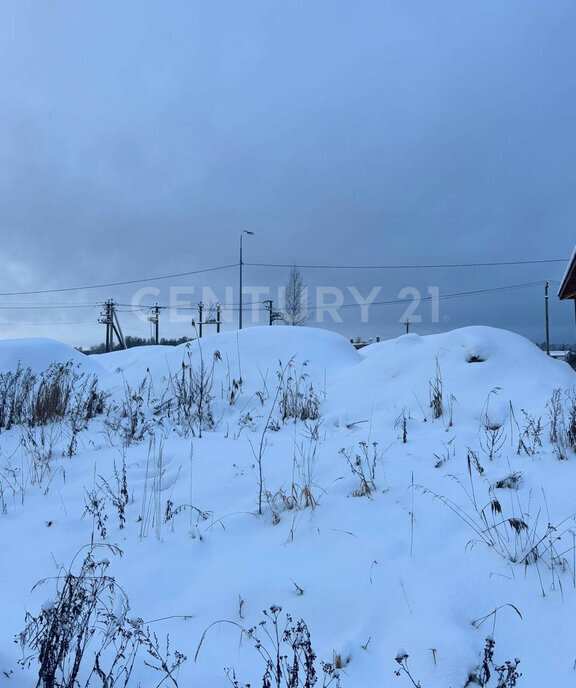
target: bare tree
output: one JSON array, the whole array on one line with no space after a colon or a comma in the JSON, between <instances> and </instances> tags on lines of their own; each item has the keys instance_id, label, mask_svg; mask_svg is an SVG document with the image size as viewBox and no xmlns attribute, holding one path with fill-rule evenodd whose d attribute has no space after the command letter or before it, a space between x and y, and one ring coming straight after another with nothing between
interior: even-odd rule
<instances>
[{"instance_id":1,"label":"bare tree","mask_svg":"<svg viewBox=\"0 0 576 688\"><path fill-rule=\"evenodd\" d=\"M286 324L295 326L299 325L303 325L308 321L307 309L308 305L307 300L307 288L304 282L301 270L294 264L291 269L285 291L285 303L283 313L283 318Z\"/></svg>"}]
</instances>

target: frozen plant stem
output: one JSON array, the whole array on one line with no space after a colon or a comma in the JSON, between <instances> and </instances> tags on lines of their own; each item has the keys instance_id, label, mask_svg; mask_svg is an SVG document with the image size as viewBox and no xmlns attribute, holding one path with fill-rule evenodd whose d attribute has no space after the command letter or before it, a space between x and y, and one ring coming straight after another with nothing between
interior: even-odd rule
<instances>
[{"instance_id":1,"label":"frozen plant stem","mask_svg":"<svg viewBox=\"0 0 576 688\"><path fill-rule=\"evenodd\" d=\"M415 488L414 481L414 473L412 470L411 477L411 500L410 523L410 557L412 557L413 553L414 526L414 486Z\"/></svg>"},{"instance_id":2,"label":"frozen plant stem","mask_svg":"<svg viewBox=\"0 0 576 688\"><path fill-rule=\"evenodd\" d=\"M258 514L262 515L263 494L264 490L263 462L266 446L266 435L281 392L283 388L283 384L286 372L293 362L292 357L285 366L281 368L278 374L279 379L275 394L264 426L261 434L257 452L251 444L252 451L257 463L258 471Z\"/></svg>"},{"instance_id":3,"label":"frozen plant stem","mask_svg":"<svg viewBox=\"0 0 576 688\"><path fill-rule=\"evenodd\" d=\"M411 674L407 664L408 654L400 650L395 659L400 668L395 671L395 676L400 676L403 674L407 676L415 688L421 688L420 682L415 680Z\"/></svg>"}]
</instances>

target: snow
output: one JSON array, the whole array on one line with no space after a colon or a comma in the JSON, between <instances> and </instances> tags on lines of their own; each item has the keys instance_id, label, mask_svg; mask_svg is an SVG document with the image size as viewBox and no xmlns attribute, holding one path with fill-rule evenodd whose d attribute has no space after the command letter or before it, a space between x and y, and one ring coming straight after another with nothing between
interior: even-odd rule
<instances>
[{"instance_id":1,"label":"snow","mask_svg":"<svg viewBox=\"0 0 576 688\"><path fill-rule=\"evenodd\" d=\"M358 351L364 359L360 365L344 370L336 379L330 390L328 409L343 411L348 422L354 418L397 415L403 409L413 417L422 418L428 407L429 395L429 380L435 376L437 361L445 395L454 395L454 414L477 421L490 392L498 388L497 400L492 399L489 410L503 422L508 415L510 402L516 409L523 408L532 412L541 411L541 391L569 385L570 369L566 366L559 366L543 354L538 347L519 335L487 327L467 327L448 333L422 337L416 334L408 334L393 340L375 344ZM349 389L361 385L364 394L349 394ZM473 358L481 358L482 362L468 363ZM344 402L348 395L351 402Z\"/></svg>"},{"instance_id":2,"label":"snow","mask_svg":"<svg viewBox=\"0 0 576 688\"><path fill-rule=\"evenodd\" d=\"M566 267L565 271L561 280L559 288L557 293L558 297L562 291L562 288L569 275L571 267L572 267L576 258L576 246L575 246Z\"/></svg>"},{"instance_id":3,"label":"snow","mask_svg":"<svg viewBox=\"0 0 576 688\"><path fill-rule=\"evenodd\" d=\"M35 663L24 669L17 664L22 652L13 639L23 629L26 610L35 615L56 596L55 579L91 541L119 545L124 556L95 551L130 600L130 616L150 621L152 630L189 658L178 671L178 685L211 688L230 685L224 667L233 667L240 683L262 684L263 659L237 627L256 627L273 604L307 623L317 657L329 662L340 656L342 688L367 688L410 684L406 676L395 677L397 655L407 654L411 674L427 688L460 687L480 661L486 637L493 634L497 663L521 657L519 686L572 685L574 678L573 618L576 612L574 556L576 457L570 448L561 462L550 441L549 401L557 388L568 411L576 375L566 363L552 359L519 335L491 328L471 327L426 337L410 334L355 350L348 340L331 332L300 327L264 327L210 336L180 347L146 347L89 357L50 339L0 341L0 372L30 366L35 371L69 360L98 380L118 406L147 379L143 408L152 433L124 448L129 498L123 530L112 502L107 503L106 535L103 539L85 509L86 491L102 489L103 479L113 488L123 452L118 433L106 429L104 415L92 421L79 437L75 456L61 457L70 430L57 431L49 476L38 485L24 479L30 459L22 445L22 427L0 432L0 483L6 513L0 516L1 585L0 686L29 686L37 683ZM199 366L201 361L214 370L212 408L217 427L185 437L172 418L154 416L154 402L186 365ZM274 403L279 373L283 368L306 396L311 388L321 401L319 422L282 420ZM511 562L505 548L514 553L517 541L510 524L486 531L471 499L490 515L489 500L496 496L502 508L499 519L525 520L535 541L545 534L538 564L522 564L523 550ZM370 496L357 496L362 485L345 458L370 460L378 457ZM544 426L534 455L517 454L519 438L530 417ZM162 677L143 665L144 654L137 659L130 685L156 686ZM298 494L308 483L315 507L286 509L282 495ZM270 497L258 515L258 453L263 439L262 472ZM435 419L430 404L430 389L441 384L443 414ZM486 487L515 473L520 474L517 490ZM243 379L234 404L228 403L232 381ZM497 532L506 540L490 547L482 538ZM480 476L468 460L475 455L484 472ZM15 475L26 490L14 493ZM174 516L164 519L168 500ZM193 657L206 630L196 662ZM545 552L553 545L556 559Z\"/></svg>"},{"instance_id":4,"label":"snow","mask_svg":"<svg viewBox=\"0 0 576 688\"><path fill-rule=\"evenodd\" d=\"M24 339L0 340L0 373L15 370L19 363L24 368L29 368L36 373L46 370L52 363L66 363L71 361L75 366L80 366L87 374L104 376L105 371L96 361L94 357L90 357L65 344L46 338L22 338Z\"/></svg>"}]
</instances>

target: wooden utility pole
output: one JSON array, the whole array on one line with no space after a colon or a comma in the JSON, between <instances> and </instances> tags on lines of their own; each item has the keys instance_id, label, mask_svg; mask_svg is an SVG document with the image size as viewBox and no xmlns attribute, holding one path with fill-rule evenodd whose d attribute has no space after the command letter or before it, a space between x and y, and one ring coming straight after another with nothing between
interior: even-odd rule
<instances>
[{"instance_id":1,"label":"wooden utility pole","mask_svg":"<svg viewBox=\"0 0 576 688\"><path fill-rule=\"evenodd\" d=\"M203 325L203 311L204 305L201 301L198 305L199 317L199 338L202 338L203 330L202 331Z\"/></svg>"},{"instance_id":2,"label":"wooden utility pole","mask_svg":"<svg viewBox=\"0 0 576 688\"><path fill-rule=\"evenodd\" d=\"M111 340L111 316L110 305L108 301L105 305L104 320L105 325L106 323L106 352L110 352Z\"/></svg>"},{"instance_id":3,"label":"wooden utility pole","mask_svg":"<svg viewBox=\"0 0 576 688\"><path fill-rule=\"evenodd\" d=\"M154 335L155 344L158 345L159 343L159 319L160 309L157 303L155 306L151 308L151 314L148 318L148 321L152 323L155 327L155 337Z\"/></svg>"},{"instance_id":4,"label":"wooden utility pole","mask_svg":"<svg viewBox=\"0 0 576 688\"><path fill-rule=\"evenodd\" d=\"M220 333L221 325L221 306L220 302L216 302L216 321L217 333Z\"/></svg>"},{"instance_id":5,"label":"wooden utility pole","mask_svg":"<svg viewBox=\"0 0 576 688\"><path fill-rule=\"evenodd\" d=\"M243 320L242 315L243 317L243 235L245 234L253 236L255 233L252 231L247 230L243 230L240 234L240 242L239 265L239 329L242 329Z\"/></svg>"},{"instance_id":6,"label":"wooden utility pole","mask_svg":"<svg viewBox=\"0 0 576 688\"><path fill-rule=\"evenodd\" d=\"M549 284L547 280L545 286L545 317L546 339L546 351L547 355L550 355L550 346L549 323Z\"/></svg>"},{"instance_id":7,"label":"wooden utility pole","mask_svg":"<svg viewBox=\"0 0 576 688\"><path fill-rule=\"evenodd\" d=\"M263 301L265 310L268 310L269 314L269 325L271 326L273 322L273 311L272 309L273 305L273 301L271 300L265 300L264 303Z\"/></svg>"}]
</instances>

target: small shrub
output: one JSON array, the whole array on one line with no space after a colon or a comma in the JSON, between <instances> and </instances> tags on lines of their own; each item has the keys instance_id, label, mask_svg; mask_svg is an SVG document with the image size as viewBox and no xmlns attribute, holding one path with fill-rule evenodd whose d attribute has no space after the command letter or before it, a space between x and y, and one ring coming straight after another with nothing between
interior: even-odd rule
<instances>
[{"instance_id":1,"label":"small shrub","mask_svg":"<svg viewBox=\"0 0 576 688\"><path fill-rule=\"evenodd\" d=\"M298 501L297 496L292 493L287 493L284 488L280 487L277 491L273 493L268 490L264 490L264 499L272 517L272 521L273 525L277 525L281 520L280 514L285 511L289 511L298 507Z\"/></svg>"},{"instance_id":2,"label":"small shrub","mask_svg":"<svg viewBox=\"0 0 576 688\"><path fill-rule=\"evenodd\" d=\"M230 371L230 365L227 357L226 361L227 363L226 388L222 384L222 390L221 394L222 398L226 400L229 405L234 405L242 392L243 381L241 375L237 379L231 376Z\"/></svg>"},{"instance_id":3,"label":"small shrub","mask_svg":"<svg viewBox=\"0 0 576 688\"><path fill-rule=\"evenodd\" d=\"M295 450L293 458L293 471L291 487L293 496L299 508L315 508L319 502L319 497L316 492L318 487L315 481L315 476L319 436L320 422L306 424L309 434L306 442L302 441L298 446L295 442Z\"/></svg>"},{"instance_id":4,"label":"small shrub","mask_svg":"<svg viewBox=\"0 0 576 688\"><path fill-rule=\"evenodd\" d=\"M491 685L497 688L516 688L518 679L523 675L518 670L518 666L521 661L517 658L512 661L507 661L498 666L494 661L494 652L495 642L492 636L488 636L484 647L482 663L468 677L467 686L477 685L481 688L487 688ZM491 677L496 681L491 683Z\"/></svg>"},{"instance_id":5,"label":"small shrub","mask_svg":"<svg viewBox=\"0 0 576 688\"><path fill-rule=\"evenodd\" d=\"M28 422L29 418L28 410L36 381L36 377L30 368L24 369L19 364L14 372L10 371L5 373L0 373L0 429L9 429L13 426L21 423Z\"/></svg>"},{"instance_id":6,"label":"small shrub","mask_svg":"<svg viewBox=\"0 0 576 688\"><path fill-rule=\"evenodd\" d=\"M550 421L550 440L553 445L555 454L559 460L568 460L571 451L576 451L576 394L574 389L567 390L562 395L562 390L558 388L554 390L551 398L547 405Z\"/></svg>"},{"instance_id":7,"label":"small shrub","mask_svg":"<svg viewBox=\"0 0 576 688\"><path fill-rule=\"evenodd\" d=\"M144 664L165 675L160 683L170 680L177 687L175 672L187 658L176 650L172 657L167 640L164 652L157 637L144 626L142 619L128 617L130 606L126 595L107 572L110 562L106 558L99 560L95 557L96 548L91 546L76 574L70 568L58 577L55 598L44 605L39 615L26 614L24 630L15 638L25 654L20 664L27 668L35 659L38 663L38 688L87 688L97 682L107 688L118 685L128 686L138 651L142 648L147 652L148 659ZM122 552L116 547L106 546L109 553L118 555ZM47 582L43 579L37 585Z\"/></svg>"},{"instance_id":8,"label":"small shrub","mask_svg":"<svg viewBox=\"0 0 576 688\"><path fill-rule=\"evenodd\" d=\"M528 413L523 409L521 409L524 419L524 423L519 435L517 450L517 454L525 453L528 456L534 456L537 452L539 447L542 447L542 437L543 427L541 417L536 418Z\"/></svg>"},{"instance_id":9,"label":"small shrub","mask_svg":"<svg viewBox=\"0 0 576 688\"><path fill-rule=\"evenodd\" d=\"M492 636L488 636L484 647L482 661L475 670L469 673L464 688L471 688L475 686L482 688L515 688L519 678L523 675L517 670L520 662L518 658L512 661L507 661L500 665L496 664L494 660L494 652L495 642ZM400 650L394 659L400 667L393 672L399 677L404 675L415 688L423 688L421 682L413 677L408 666L408 655L404 650Z\"/></svg>"},{"instance_id":10,"label":"small shrub","mask_svg":"<svg viewBox=\"0 0 576 688\"><path fill-rule=\"evenodd\" d=\"M85 499L85 510L83 515L87 514L91 516L93 521L92 538L92 542L94 542L94 531L97 530L101 539L105 539L107 532L106 523L108 519L108 515L106 512L106 506L107 500L106 496L102 494L100 490L94 489L90 491L86 490Z\"/></svg>"},{"instance_id":11,"label":"small shrub","mask_svg":"<svg viewBox=\"0 0 576 688\"><path fill-rule=\"evenodd\" d=\"M112 448L119 444L126 449L133 443L138 443L151 435L153 426L147 415L146 410L150 407L152 400L151 378L145 377L135 390L124 379L123 396L120 402L110 405L105 422L105 429L107 440Z\"/></svg>"},{"instance_id":12,"label":"small shrub","mask_svg":"<svg viewBox=\"0 0 576 688\"><path fill-rule=\"evenodd\" d=\"M349 496L360 497L364 496L371 497L376 488L376 470L378 465L382 462L383 454L379 449L377 442L372 442L370 446L365 440L358 443L358 448L355 452L351 449L346 449L342 448L339 452L345 458L352 473L358 479L360 483L359 487L351 492Z\"/></svg>"},{"instance_id":13,"label":"small shrub","mask_svg":"<svg viewBox=\"0 0 576 688\"><path fill-rule=\"evenodd\" d=\"M55 449L61 437L61 429L59 425L52 424L48 426L31 427L24 425L19 427L20 437L20 444L24 461L23 462L27 469L27 475L22 477L24 491L27 484L42 485L46 480L50 481L57 470L64 472L61 467L55 470L53 466L53 460L55 456Z\"/></svg>"},{"instance_id":14,"label":"small shrub","mask_svg":"<svg viewBox=\"0 0 576 688\"><path fill-rule=\"evenodd\" d=\"M497 395L501 391L501 387L495 387L490 392L487 397L481 412L479 436L479 443L482 450L486 455L490 461L493 461L499 454L506 440L506 434L504 429L502 423L498 421L490 411L490 402L493 396Z\"/></svg>"},{"instance_id":15,"label":"small shrub","mask_svg":"<svg viewBox=\"0 0 576 688\"><path fill-rule=\"evenodd\" d=\"M483 435L480 436L480 446L490 461L492 461L499 456L499 454L503 447L506 440L506 434L502 426L498 424L489 424L487 420L483 427Z\"/></svg>"},{"instance_id":16,"label":"small shrub","mask_svg":"<svg viewBox=\"0 0 576 688\"><path fill-rule=\"evenodd\" d=\"M242 637L246 637L253 642L254 647L264 662L264 671L261 681L262 688L311 688L317 685L321 676L323 688L331 687L340 688L340 676L334 664L316 660L317 656L312 646L310 632L304 620L294 622L291 616L287 614L285 623L280 622L281 606L274 605L263 612L265 617L255 626L248 629L235 622L229 621L216 622L207 628L203 634L195 654L196 660L207 633L213 626L228 623L238 628ZM234 670L230 668L225 670L234 688L241 688L242 684L236 677ZM250 688L251 684L243 684L243 688Z\"/></svg>"},{"instance_id":17,"label":"small shrub","mask_svg":"<svg viewBox=\"0 0 576 688\"><path fill-rule=\"evenodd\" d=\"M432 410L433 418L438 419L443 415L443 386L440 366L438 358L436 356L436 376L429 381L429 388L430 400L429 405Z\"/></svg>"},{"instance_id":18,"label":"small shrub","mask_svg":"<svg viewBox=\"0 0 576 688\"><path fill-rule=\"evenodd\" d=\"M267 446L267 432L271 430L275 431L279 430L279 424L274 420L274 416L279 400L283 397L286 386L286 379L293 368L293 359L290 359L283 367L280 361L280 369L277 374L278 378L278 382L274 396L270 405L269 411L260 436L260 440L257 447L256 447L249 441L258 469L258 514L262 515L263 500L265 495L264 478L264 458ZM262 397L262 405L264 402L264 397Z\"/></svg>"},{"instance_id":19,"label":"small shrub","mask_svg":"<svg viewBox=\"0 0 576 688\"><path fill-rule=\"evenodd\" d=\"M396 419L394 425L394 429L400 429L402 434L401 437L403 445L407 443L408 435L407 422L407 418L405 409L404 408Z\"/></svg>"},{"instance_id":20,"label":"small shrub","mask_svg":"<svg viewBox=\"0 0 576 688\"><path fill-rule=\"evenodd\" d=\"M117 511L119 523L119 529L124 529L126 522L125 510L129 500L125 454L123 451L121 465L119 467L114 460L114 484L112 485L100 475L99 480L102 491L106 494Z\"/></svg>"},{"instance_id":21,"label":"small shrub","mask_svg":"<svg viewBox=\"0 0 576 688\"><path fill-rule=\"evenodd\" d=\"M467 544L472 545L479 541L494 549L498 554L511 562L527 566L534 565L538 573L542 594L545 594L539 567L542 565L550 571L552 579L552 590L560 573L569 568L565 555L575 549L570 547L559 556L557 549L557 544L565 533L571 532L565 523L576 520L573 515L554 525L547 523L545 527L539 524L540 511L533 518L523 508L516 496L516 509L512 501L512 513L506 514L501 502L495 492L496 485L490 484L476 454L469 450L467 458L468 470L468 488L459 477L452 476L465 494L467 506L462 506L454 500L419 486L423 492L431 494L451 510L472 529L476 536Z\"/></svg>"},{"instance_id":22,"label":"small shrub","mask_svg":"<svg viewBox=\"0 0 576 688\"><path fill-rule=\"evenodd\" d=\"M304 369L308 364L307 360L303 363L301 369L297 372L292 358L285 367L281 367L278 373L279 381L281 385L281 391L279 402L280 417L282 422L291 419L304 421L319 419L320 411L321 397L315 389Z\"/></svg>"},{"instance_id":23,"label":"small shrub","mask_svg":"<svg viewBox=\"0 0 576 688\"><path fill-rule=\"evenodd\" d=\"M61 421L68 417L73 417L78 421L85 423L103 412L107 395L99 389L97 377L79 371L77 367L70 361L66 363L55 363L39 374L34 374L30 368L22 368L19 364L14 372L0 373L0 430L9 429L15 425L26 425L30 427Z\"/></svg>"},{"instance_id":24,"label":"small shrub","mask_svg":"<svg viewBox=\"0 0 576 688\"><path fill-rule=\"evenodd\" d=\"M171 397L167 406L168 415L173 417L177 426L186 437L190 434L201 438L203 431L213 429L216 425L212 409L214 373L216 363L222 360L219 350L214 352L210 366L207 365L201 353L199 366L194 366L190 345L186 345L187 349L186 358L182 363L179 374L170 377L170 385ZM233 403L232 398L229 403Z\"/></svg>"}]
</instances>

